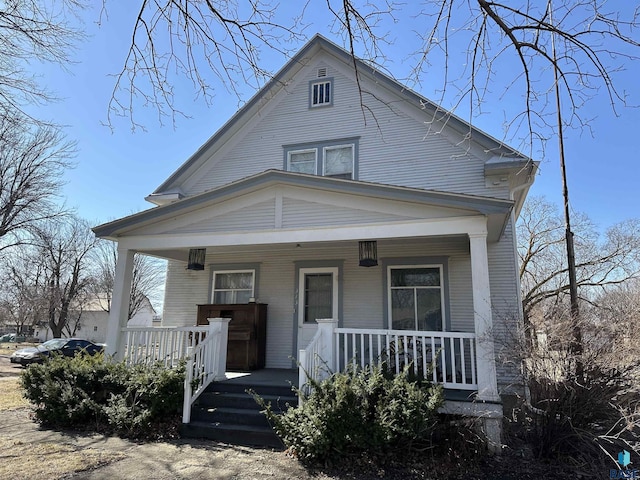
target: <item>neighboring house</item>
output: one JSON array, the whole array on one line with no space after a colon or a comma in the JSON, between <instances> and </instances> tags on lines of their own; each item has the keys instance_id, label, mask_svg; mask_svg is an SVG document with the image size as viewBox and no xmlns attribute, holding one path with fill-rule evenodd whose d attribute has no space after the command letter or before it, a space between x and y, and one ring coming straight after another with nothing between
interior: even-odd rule
<instances>
[{"instance_id":1,"label":"neighboring house","mask_svg":"<svg viewBox=\"0 0 640 480\"><path fill-rule=\"evenodd\" d=\"M134 251L169 259L162 325L187 326L196 324L197 304L257 302L267 304L266 368L290 369L317 332L316 319L334 318L339 350L328 351L336 368L349 356L365 362L384 353L402 364L402 358L429 359L437 350L444 353L434 376L463 401L448 401L449 410L488 416L489 436L499 434L502 394L510 392L518 372L495 361L496 352L521 321L514 224L537 171L537 163L457 118L364 63L356 61L358 79L349 53L317 35L262 89L147 199L158 207L96 227L95 235L117 241L119 254L109 342L113 352L123 345L120 330L124 325ZM197 261L188 269L189 256L205 252L207 257ZM392 334L401 329L409 337Z\"/></svg>"},{"instance_id":2,"label":"neighboring house","mask_svg":"<svg viewBox=\"0 0 640 480\"><path fill-rule=\"evenodd\" d=\"M105 343L107 338L107 330L109 318L108 302L105 296L93 296L82 305L82 310L71 310L69 317L74 324L78 318L75 336L86 339L95 343ZM153 325L154 318L157 316L155 310L148 299L145 297L141 306L132 318L127 322L127 326L132 327L149 327ZM52 331L48 328L37 328L34 335L43 341L53 338ZM67 336L65 331L62 336Z\"/></svg>"}]
</instances>

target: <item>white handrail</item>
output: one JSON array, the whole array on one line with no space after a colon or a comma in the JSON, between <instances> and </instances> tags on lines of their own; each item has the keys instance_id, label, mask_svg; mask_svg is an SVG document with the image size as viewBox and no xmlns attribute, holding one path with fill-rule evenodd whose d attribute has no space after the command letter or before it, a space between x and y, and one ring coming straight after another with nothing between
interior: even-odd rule
<instances>
[{"instance_id":1,"label":"white handrail","mask_svg":"<svg viewBox=\"0 0 640 480\"><path fill-rule=\"evenodd\" d=\"M322 332L319 328L305 349L300 349L298 358L299 366L298 370L299 376L298 382L299 388L306 396L310 393L310 389L308 377L319 382L322 362L319 354L322 338ZM302 403L302 397L299 397L299 403Z\"/></svg>"},{"instance_id":2,"label":"white handrail","mask_svg":"<svg viewBox=\"0 0 640 480\"><path fill-rule=\"evenodd\" d=\"M189 423L191 414L192 405L213 381L218 370L216 363L217 356L215 355L219 337L217 332L208 335L199 343L194 347L189 347L185 374L184 387L183 414L183 423Z\"/></svg>"}]
</instances>

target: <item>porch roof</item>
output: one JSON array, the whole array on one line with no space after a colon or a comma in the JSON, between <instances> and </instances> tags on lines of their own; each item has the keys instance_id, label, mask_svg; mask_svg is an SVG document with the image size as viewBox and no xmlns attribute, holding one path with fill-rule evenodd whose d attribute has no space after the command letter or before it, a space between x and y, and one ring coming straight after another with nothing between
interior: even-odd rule
<instances>
[{"instance_id":1,"label":"porch roof","mask_svg":"<svg viewBox=\"0 0 640 480\"><path fill-rule=\"evenodd\" d=\"M376 223L395 220L400 221L422 220L428 218L419 213L404 215L405 207L414 207L419 211L425 207L438 210L438 218L448 218L485 217L489 240L498 240L509 218L514 203L510 200L413 188L393 186L361 181L340 179L276 170L269 170L191 197L160 206L94 227L93 231L99 237L117 241L127 237L146 235L176 234L180 225L168 230L169 223L180 218L183 223L189 218L202 217L203 212L218 212L224 203L228 212L234 210L229 205L250 207L266 200L274 200L267 197L265 191L277 197L285 189L299 192L299 198L316 198L319 205L338 196L347 204L359 201L359 206L352 207L359 211L380 212L381 207L389 207L387 220L370 220ZM335 201L332 208L341 208L344 204L336 206ZM328 224L321 226L331 227L335 225ZM320 228L321 224L309 228ZM251 198L256 198L251 205ZM280 225L281 230L287 226Z\"/></svg>"}]
</instances>

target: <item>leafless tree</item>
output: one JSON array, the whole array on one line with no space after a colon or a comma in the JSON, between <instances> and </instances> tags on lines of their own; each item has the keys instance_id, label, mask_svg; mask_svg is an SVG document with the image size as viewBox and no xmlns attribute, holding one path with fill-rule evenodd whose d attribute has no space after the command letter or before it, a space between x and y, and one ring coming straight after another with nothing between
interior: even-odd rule
<instances>
[{"instance_id":1,"label":"leafless tree","mask_svg":"<svg viewBox=\"0 0 640 480\"><path fill-rule=\"evenodd\" d=\"M33 246L25 245L12 251L10 256L5 257L0 267L0 274L3 280L0 284L0 316L3 324L12 325L14 332L31 333L35 328L43 325L47 317L47 308L42 294L45 290L44 285L43 264L38 261L38 257Z\"/></svg>"},{"instance_id":2,"label":"leafless tree","mask_svg":"<svg viewBox=\"0 0 640 480\"><path fill-rule=\"evenodd\" d=\"M615 356L611 362L620 365L629 365L634 362L640 366L640 333L637 328L640 323L640 278L635 278L609 288L599 294L596 298L593 306L589 312L593 324L597 330L606 332L610 349ZM640 382L640 377L635 380Z\"/></svg>"},{"instance_id":3,"label":"leafless tree","mask_svg":"<svg viewBox=\"0 0 640 480\"><path fill-rule=\"evenodd\" d=\"M95 247L97 241L87 222L76 217L70 217L62 221L49 221L46 227L39 230L37 235L39 257L43 263L43 273L46 285L45 297L46 299L48 324L55 338L60 337L69 320L70 311L78 298L89 286L91 279L89 264L91 252Z\"/></svg>"},{"instance_id":4,"label":"leafless tree","mask_svg":"<svg viewBox=\"0 0 640 480\"><path fill-rule=\"evenodd\" d=\"M543 316L550 316L549 312L557 308L561 311L566 307L566 298L569 288L564 237L564 225L558 209L542 197L532 197L526 203L521 213L518 228L518 250L520 262L520 277L523 291L522 295L525 317L529 318L536 307L543 310ZM640 276L640 219L629 220L613 225L602 235L586 215L576 215L575 229L577 280L580 297L583 302L593 302L605 287L624 283L628 280Z\"/></svg>"},{"instance_id":5,"label":"leafless tree","mask_svg":"<svg viewBox=\"0 0 640 480\"><path fill-rule=\"evenodd\" d=\"M130 319L145 307L147 300L153 302L158 300L163 291L166 271L166 261L136 253L134 259L128 318ZM113 242L106 240L100 240L93 256L93 280L91 289L94 295L105 299L101 306L106 311L110 311L114 282L117 257L117 245Z\"/></svg>"},{"instance_id":6,"label":"leafless tree","mask_svg":"<svg viewBox=\"0 0 640 480\"><path fill-rule=\"evenodd\" d=\"M240 96L241 85L259 86L272 75L261 63L262 51L273 51L288 55L292 47L286 45L304 38L292 18L286 25L275 20L276 6L261 0L251 0L244 2L176 0L142 2L134 24L131 43L122 68L117 77L109 107L109 114L129 116L134 127L139 126L134 119L133 105L136 99L141 99L143 104L157 107L160 122L167 117L175 119L176 114L183 114L176 105L174 84L178 75L183 75L192 82L195 93L209 103L213 100L212 77L221 82L227 90ZM105 0L103 14L107 16L107 5Z\"/></svg>"},{"instance_id":7,"label":"leafless tree","mask_svg":"<svg viewBox=\"0 0 640 480\"><path fill-rule=\"evenodd\" d=\"M40 223L61 215L62 209L56 204L57 196L62 185L62 177L65 170L71 166L70 158L74 155L74 144L65 140L59 130L51 126L29 126L28 122L23 122L23 117L16 114L12 116L0 116L0 251L25 241L25 235L32 234Z\"/></svg>"},{"instance_id":8,"label":"leafless tree","mask_svg":"<svg viewBox=\"0 0 640 480\"><path fill-rule=\"evenodd\" d=\"M82 38L83 34L79 27L78 11L88 3L84 0L53 0L44 2L40 0L10 0L0 3L0 117L14 117L17 112L27 121L43 124L42 119L37 119L28 113L27 105L38 105L55 100L55 95L42 86L39 78L33 73L31 66L34 62L55 63L64 67L71 62L71 54L77 41Z\"/></svg>"},{"instance_id":9,"label":"leafless tree","mask_svg":"<svg viewBox=\"0 0 640 480\"><path fill-rule=\"evenodd\" d=\"M428 79L431 86L440 75L442 96L437 101L454 111L460 109L472 117L485 111L488 100L498 100L511 92L510 109L505 115L505 127L510 138L522 137L526 146L547 137L557 128L553 97L554 73L556 69L566 98L565 122L576 125L589 124L579 108L595 95L606 95L613 109L626 104L631 93L619 89L615 80L627 63L640 57L640 24L637 5L619 3L614 8L599 0L558 0L542 2L493 2L485 0L433 0L410 5L395 1L372 2L356 0L306 0L284 12L281 4L262 0L224 1L165 0L154 2L143 2L137 13L130 46L118 75L110 106L111 113L130 117L134 126L133 107L137 100L156 107L161 119L166 116L173 118L181 111L175 99L176 78L182 74L192 82L195 93L209 103L213 100L215 87L220 83L239 96L243 85L259 86L270 77L264 57L275 52L289 56L293 46L306 36L305 30L318 12L327 13L334 35L341 37L349 52L385 71L390 59L399 56L393 30L414 33L413 41L403 37L402 44L413 45L403 52L412 70L407 82L418 85ZM552 39L556 42L556 54L552 52Z\"/></svg>"}]
</instances>

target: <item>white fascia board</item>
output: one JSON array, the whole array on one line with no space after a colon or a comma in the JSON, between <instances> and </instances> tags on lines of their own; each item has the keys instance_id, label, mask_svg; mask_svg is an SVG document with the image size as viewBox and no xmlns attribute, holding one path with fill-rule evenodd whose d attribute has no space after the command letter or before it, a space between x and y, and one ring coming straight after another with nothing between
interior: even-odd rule
<instances>
[{"instance_id":1,"label":"white fascia board","mask_svg":"<svg viewBox=\"0 0 640 480\"><path fill-rule=\"evenodd\" d=\"M476 234L487 234L487 216L474 216L399 222L393 222L384 224L302 229L277 229L252 233L243 232L229 233L204 233L157 235L144 235L119 238L119 246L126 249L137 250L148 250L180 248L227 246L304 243L372 239L381 239Z\"/></svg>"}]
</instances>

